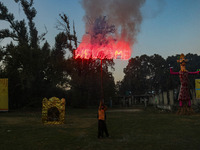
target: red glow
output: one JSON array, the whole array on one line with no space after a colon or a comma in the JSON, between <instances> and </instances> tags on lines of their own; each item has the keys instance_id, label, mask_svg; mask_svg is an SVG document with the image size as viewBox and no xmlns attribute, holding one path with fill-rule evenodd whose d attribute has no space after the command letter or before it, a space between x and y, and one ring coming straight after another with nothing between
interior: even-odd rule
<instances>
[{"instance_id":1,"label":"red glow","mask_svg":"<svg viewBox=\"0 0 200 150\"><path fill-rule=\"evenodd\" d=\"M110 41L107 45L103 45L101 46L97 44L91 44L87 41L85 42L83 41L75 51L75 59L79 58L84 59L120 59L126 60L130 58L131 56L131 51L130 44L127 42L123 41L113 42L115 41Z\"/></svg>"}]
</instances>

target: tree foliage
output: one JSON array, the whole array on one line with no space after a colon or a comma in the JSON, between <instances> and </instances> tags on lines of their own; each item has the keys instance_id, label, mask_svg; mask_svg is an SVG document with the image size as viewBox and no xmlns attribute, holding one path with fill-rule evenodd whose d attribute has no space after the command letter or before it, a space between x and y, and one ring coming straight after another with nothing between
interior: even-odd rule
<instances>
[{"instance_id":1,"label":"tree foliage","mask_svg":"<svg viewBox=\"0 0 200 150\"><path fill-rule=\"evenodd\" d=\"M71 33L69 20L68 17L64 14L62 15L60 13L61 21L58 21L58 23L57 28L62 31L63 37L63 48L68 49L72 56L68 59L66 61L66 66L67 64L66 70L70 77L69 83L70 87L71 99L72 105L77 106L81 106L94 105L98 103L101 97L101 79L103 79L103 85L104 99L108 99L113 96L115 92L114 87L115 89L114 78L112 74L112 73L108 71L110 66L112 68L114 64L113 60L103 60L102 67L101 64L101 60L95 60L91 59L87 60L81 59L74 59L73 55L74 51L77 47L77 39L75 29L73 23L73 32ZM102 77L101 74L101 69L102 71Z\"/></svg>"},{"instance_id":2,"label":"tree foliage","mask_svg":"<svg viewBox=\"0 0 200 150\"><path fill-rule=\"evenodd\" d=\"M9 78L9 106L11 109L29 105L38 104L37 106L41 107L41 102L44 97L48 98L53 96L66 98L68 104L75 106L79 106L97 105L103 93L105 102L115 95L116 91L120 94L124 95L127 91L131 91L134 94L143 94L153 92L157 93L165 90L177 88L180 85L178 76L173 76L169 74L169 68L173 67L175 72L180 70L180 68L176 61L178 56L170 56L165 59L161 56L157 54L150 56L144 55L130 59L128 64L124 70L125 75L123 80L115 85L112 71L114 64L113 60L74 59L74 50L77 49L78 44L74 22L72 29L69 20L66 14L60 14L60 20L58 20L57 29L60 31L55 38L55 44L53 48L51 48L47 41L44 42L47 31L39 35L38 31L35 24L34 19L37 13L36 9L33 7L34 1L20 0L15 0L15 2L20 4L27 19L16 20L13 14L9 12L6 6L0 1L0 21L5 21L9 23L9 27L0 30L0 39L11 38L14 42L10 42L4 47L0 47L0 78ZM94 23L94 28L87 32L92 36L92 42L99 43L99 45L106 45L108 41L105 37L108 34L112 34L115 30L113 25L109 26L106 22L105 17L99 17ZM200 67L200 56L190 53L185 56L189 61L186 68L190 71L194 71ZM190 76L191 84L191 88L194 88L194 80L197 76ZM102 84L103 86L103 92L102 92Z\"/></svg>"},{"instance_id":3,"label":"tree foliage","mask_svg":"<svg viewBox=\"0 0 200 150\"><path fill-rule=\"evenodd\" d=\"M176 76L170 75L169 70L170 67L173 67L173 70L177 72L180 70L180 66L177 62L179 55L174 56L170 56L165 59L161 56L157 54L155 54L151 56L143 55L139 57L132 58L130 59L128 64L124 70L125 75L124 78L121 83L118 83L119 94L124 94L127 92L125 91L130 91L134 94L141 94L154 93L158 93L162 91L166 91L170 89L175 89L179 88L180 84L180 81L178 76ZM186 57L189 61L186 65L187 70L191 72L196 71L198 68L200 64L200 57L196 54L190 54L190 53L186 55ZM191 76L190 77L190 85L194 90L194 79L198 77L194 75L193 75Z\"/></svg>"},{"instance_id":4,"label":"tree foliage","mask_svg":"<svg viewBox=\"0 0 200 150\"><path fill-rule=\"evenodd\" d=\"M9 95L10 109L14 108L23 107L29 105L34 105L41 106L41 101L44 97L48 98L54 96L61 98L62 97L66 97L68 105L70 103L75 106L84 106L97 104L99 100L100 96L101 65L99 60L83 60L79 59L75 60L73 57L74 50L77 49L78 43L74 24L72 29L66 14L60 14L60 20L58 20L57 29L60 31L55 38L55 44L52 49L46 40L43 45L42 43L45 39L47 31L39 35L38 31L35 24L34 19L37 13L36 9L33 7L34 1L32 0L15 0L15 2L20 4L26 17L21 20L16 20L13 14L9 12L6 6L0 1L0 21L5 21L9 23L9 28L0 30L0 39L11 38L14 42L10 42L6 47L0 47L0 60L1 64L0 71L0 77L7 78L9 79ZM108 71L109 67L114 65L113 60L104 60L102 68L104 91L105 98L108 98L114 94L114 78L111 72ZM68 59L66 56L68 54Z\"/></svg>"},{"instance_id":5,"label":"tree foliage","mask_svg":"<svg viewBox=\"0 0 200 150\"><path fill-rule=\"evenodd\" d=\"M34 19L37 13L37 12L33 6L33 0L29 2L25 0L15 0L16 3L20 3L27 18L27 23L24 18L23 20L15 20L13 13L9 13L7 8L4 4L0 2L0 20L8 22L10 24L10 28L0 30L0 39L11 38L18 43L14 45L12 42L5 47L7 48L1 48L1 54L3 54L1 61L3 65L3 72L0 77L7 77L9 80L9 96L10 108L15 108L27 105L31 103L40 103L43 97L53 96L50 91L58 89L57 87L61 82L64 77L64 72L61 73L54 69L61 64L53 60L59 60L63 61L63 59L60 59L60 56L55 54L57 49L60 48L55 46L55 50L51 50L49 45L46 41L41 47L40 42L44 40L44 36L45 36L47 32L38 35L38 32L35 26ZM55 42L58 43L58 41Z\"/></svg>"}]
</instances>

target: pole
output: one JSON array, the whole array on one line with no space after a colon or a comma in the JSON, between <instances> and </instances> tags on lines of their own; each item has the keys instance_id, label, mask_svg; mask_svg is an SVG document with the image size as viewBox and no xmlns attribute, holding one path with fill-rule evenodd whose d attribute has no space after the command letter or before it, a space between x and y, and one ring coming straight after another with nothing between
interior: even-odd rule
<instances>
[{"instance_id":1,"label":"pole","mask_svg":"<svg viewBox=\"0 0 200 150\"><path fill-rule=\"evenodd\" d=\"M104 97L103 92L103 75L102 62L102 58L101 60L101 99L102 101Z\"/></svg>"}]
</instances>

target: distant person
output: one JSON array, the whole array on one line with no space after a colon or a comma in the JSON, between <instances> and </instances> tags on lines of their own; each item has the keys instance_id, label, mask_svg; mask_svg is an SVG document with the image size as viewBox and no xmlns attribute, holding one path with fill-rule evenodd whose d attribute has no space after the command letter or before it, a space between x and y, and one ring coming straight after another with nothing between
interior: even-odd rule
<instances>
[{"instance_id":1,"label":"distant person","mask_svg":"<svg viewBox=\"0 0 200 150\"><path fill-rule=\"evenodd\" d=\"M98 111L98 138L103 138L104 131L106 135L108 138L109 136L106 124L106 115L105 111L107 110L107 106L105 105L104 104L102 100L101 99Z\"/></svg>"}]
</instances>

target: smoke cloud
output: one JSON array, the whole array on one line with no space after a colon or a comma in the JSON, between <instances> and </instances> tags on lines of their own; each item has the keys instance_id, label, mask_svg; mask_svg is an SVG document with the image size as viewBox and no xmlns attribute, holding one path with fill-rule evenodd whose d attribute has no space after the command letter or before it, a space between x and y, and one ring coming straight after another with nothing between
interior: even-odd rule
<instances>
[{"instance_id":1,"label":"smoke cloud","mask_svg":"<svg viewBox=\"0 0 200 150\"><path fill-rule=\"evenodd\" d=\"M84 9L86 14L85 15L84 19L86 23L86 31L88 30L88 26L87 22L89 17L92 20L94 20L100 16L105 16L108 18L108 22L113 25L115 26L116 31L115 35L118 40L122 39L123 40L127 42L131 45L133 45L136 40L136 36L140 30L140 25L142 21L142 15L140 10L141 6L145 3L145 0L81 0L81 4Z\"/></svg>"}]
</instances>

